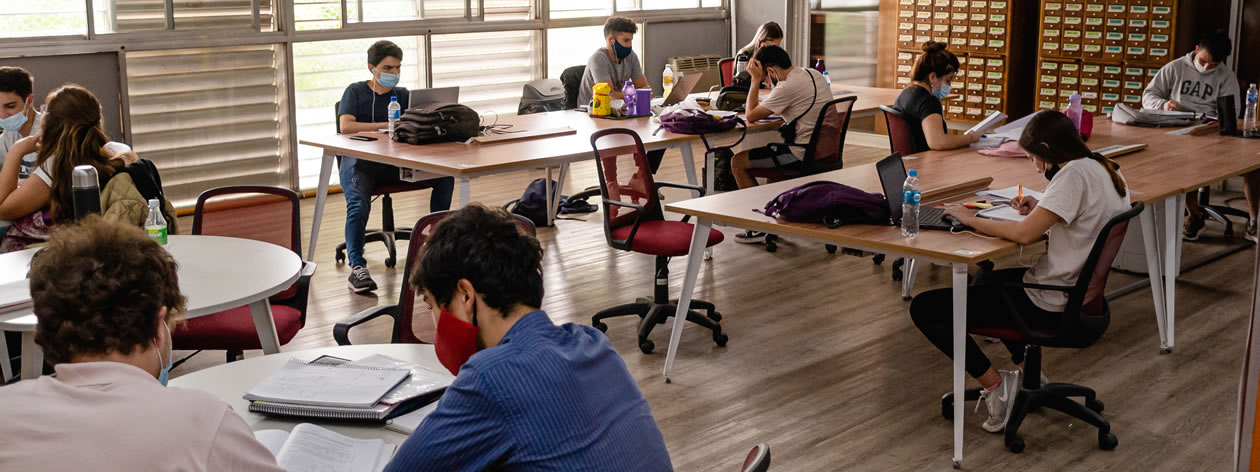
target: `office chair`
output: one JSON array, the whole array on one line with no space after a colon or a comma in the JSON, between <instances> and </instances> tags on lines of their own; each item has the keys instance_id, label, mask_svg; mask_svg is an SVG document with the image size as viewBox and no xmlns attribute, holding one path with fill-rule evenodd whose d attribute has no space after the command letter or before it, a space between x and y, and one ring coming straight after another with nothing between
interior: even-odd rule
<instances>
[{"instance_id":1,"label":"office chair","mask_svg":"<svg viewBox=\"0 0 1260 472\"><path fill-rule=\"evenodd\" d=\"M1103 450L1115 449L1119 441L1110 431L1110 425L1102 415L1104 404L1096 398L1095 391L1084 386L1062 383L1040 385L1041 347L1084 348L1092 345L1105 333L1111 315L1105 296L1105 286L1111 265L1122 244L1131 219L1142 213L1143 203L1137 202L1128 210L1110 220L1101 230L1083 266L1077 282L1071 286L1054 286L1008 282L1000 290L1013 314L1016 328L968 328L969 333L1026 344L1023 382L1015 398L1011 415L1004 432L1006 447L1017 454L1025 448L1025 442L1017 436L1019 428L1028 413L1040 407L1051 408L1098 427L1098 445ZM1053 331L1031 330L1011 299L1011 291L1022 291L1027 288L1065 292L1069 297L1061 325ZM953 393L948 393L942 399L942 415L947 419L953 419ZM966 402L979 399L980 388L965 391ZM1073 401L1070 397L1083 397L1084 404Z\"/></svg>"},{"instance_id":2,"label":"office chair","mask_svg":"<svg viewBox=\"0 0 1260 472\"><path fill-rule=\"evenodd\" d=\"M767 472L769 469L771 458L769 446L765 443L760 443L752 448L748 454L739 472Z\"/></svg>"},{"instance_id":3,"label":"office chair","mask_svg":"<svg viewBox=\"0 0 1260 472\"><path fill-rule=\"evenodd\" d=\"M409 242L401 289L397 304L377 306L360 312L334 325L333 336L338 345L351 345L348 335L351 328L383 316L390 316L393 320L390 343L432 343L436 328L432 317L420 317L420 331L416 331L416 325L413 321L416 302L416 293L409 280L416 264L420 262L419 253L435 226L453 212L446 211L428 214L417 220L411 231L412 237ZM537 233L531 221L519 215L514 215L522 232L532 235Z\"/></svg>"},{"instance_id":4,"label":"office chair","mask_svg":"<svg viewBox=\"0 0 1260 472\"><path fill-rule=\"evenodd\" d=\"M565 100L565 109L575 109L580 105L577 103L580 93L579 89L586 69L586 65L579 65L566 68L562 73L560 77L564 90Z\"/></svg>"},{"instance_id":5,"label":"office chair","mask_svg":"<svg viewBox=\"0 0 1260 472\"><path fill-rule=\"evenodd\" d=\"M1228 238L1233 237L1234 233L1232 221L1229 217L1231 216L1243 218L1245 222L1250 222L1250 215L1249 211L1240 210L1226 205L1213 205L1210 203L1211 197L1211 191L1210 187L1203 187L1198 190L1197 196L1200 206L1200 211L1203 217L1207 219L1219 222L1225 227L1224 236ZM1243 79L1238 79L1240 93L1247 89L1247 84ZM1240 109L1240 113L1244 112Z\"/></svg>"},{"instance_id":6,"label":"office chair","mask_svg":"<svg viewBox=\"0 0 1260 472\"><path fill-rule=\"evenodd\" d=\"M299 195L291 189L269 186L226 186L206 190L199 195L194 208L192 234L223 236L263 241L288 248L301 256ZM244 350L261 349L260 341L248 305L213 314L189 319L172 330L173 348L179 350L226 349L226 361L232 362L241 358ZM312 262L304 262L298 280L287 289L270 297L271 308L278 338L281 345L287 344L305 324L310 280L317 266ZM249 257L244 254L225 256L234 257Z\"/></svg>"},{"instance_id":7,"label":"office chair","mask_svg":"<svg viewBox=\"0 0 1260 472\"><path fill-rule=\"evenodd\" d=\"M721 87L727 87L732 85L733 81L733 73L735 58L731 57L720 59L718 63Z\"/></svg>"},{"instance_id":8,"label":"office chair","mask_svg":"<svg viewBox=\"0 0 1260 472\"><path fill-rule=\"evenodd\" d=\"M653 352L654 344L648 337L653 328L675 314L677 301L669 299L668 282L668 262L671 257L688 255L694 226L685 221L665 221L658 191L662 186L704 192L702 187L654 181L642 141L634 131L615 127L594 133L591 137L600 185L605 235L608 245L616 249L655 256L655 290L652 298L640 298L634 303L615 306L596 313L592 319L593 326L605 333L608 327L602 320L613 317L636 315L641 318L638 337L640 350L645 354ZM729 337L721 332L721 317L711 302L692 300L686 316L687 320L711 330L714 343L724 347ZM711 229L705 247L713 247L725 238L721 232ZM601 149L600 142L608 142L607 147ZM705 310L705 316L694 310Z\"/></svg>"},{"instance_id":9,"label":"office chair","mask_svg":"<svg viewBox=\"0 0 1260 472\"><path fill-rule=\"evenodd\" d=\"M839 169L843 168L843 150L852 107L856 101L857 96L848 96L829 101L820 109L815 132L812 133L799 166L783 167L775 160L775 168L749 169L747 174L755 178L766 178L770 183ZM768 233L765 237L765 248L767 252L776 252L778 236ZM834 245L825 245L828 252L834 254L838 247Z\"/></svg>"}]
</instances>

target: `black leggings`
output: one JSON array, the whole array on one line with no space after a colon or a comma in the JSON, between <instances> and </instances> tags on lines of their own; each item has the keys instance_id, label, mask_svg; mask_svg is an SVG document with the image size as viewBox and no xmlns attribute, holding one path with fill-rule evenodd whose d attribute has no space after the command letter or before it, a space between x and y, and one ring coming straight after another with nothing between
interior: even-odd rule
<instances>
[{"instance_id":1,"label":"black leggings","mask_svg":"<svg viewBox=\"0 0 1260 472\"><path fill-rule=\"evenodd\" d=\"M967 288L967 327L1002 328L1016 329L1010 308L999 291L1001 284L1008 282L1021 282L1026 268L993 271L978 278L975 284ZM953 359L952 318L953 296L952 288L929 291L914 297L910 307L910 315L917 328L941 351ZM1063 313L1044 310L1034 304L1023 290L1018 288L1007 288L1007 292L1030 329L1054 330L1059 326ZM966 337L966 370L973 377L978 378L993 365L970 335ZM1025 344L1008 341L1004 341L1014 363L1018 364L1023 362Z\"/></svg>"}]
</instances>

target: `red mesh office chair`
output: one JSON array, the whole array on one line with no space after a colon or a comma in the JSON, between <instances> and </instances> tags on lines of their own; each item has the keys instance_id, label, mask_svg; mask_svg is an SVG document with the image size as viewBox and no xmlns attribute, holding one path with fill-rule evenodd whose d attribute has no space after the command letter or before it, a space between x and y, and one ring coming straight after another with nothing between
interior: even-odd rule
<instances>
[{"instance_id":1,"label":"red mesh office chair","mask_svg":"<svg viewBox=\"0 0 1260 472\"><path fill-rule=\"evenodd\" d=\"M748 454L739 472L768 472L771 460L770 450L767 444L762 443L753 447Z\"/></svg>"},{"instance_id":2,"label":"red mesh office chair","mask_svg":"<svg viewBox=\"0 0 1260 472\"><path fill-rule=\"evenodd\" d=\"M1131 219L1142 213L1143 203L1137 202L1128 210L1109 221L1100 232L1084 264L1078 281L1073 286L1055 286L1019 283L1008 283L1000 290L1014 314L1016 329L968 328L969 333L1026 344L1023 382L1016 396L1010 418L1005 428L1005 445L1013 452L1021 452L1026 444L1017 435L1019 427L1028 413L1040 407L1050 408L1084 421L1098 428L1098 441L1100 449L1109 450L1116 448L1118 440L1110 431L1110 423L1101 415L1104 406L1092 389L1083 386L1063 383L1040 385L1041 357L1040 347L1085 348L1095 343L1105 333L1111 315L1105 296L1105 286L1112 263L1122 244ZM1030 329L1009 295L1011 291L1021 291L1026 288L1064 292L1068 294L1068 302L1061 325L1052 331ZM942 398L942 415L953 420L953 396L951 392ZM965 400L972 401L979 399L980 388L966 390ZM1084 404L1073 401L1069 397L1084 397Z\"/></svg>"},{"instance_id":3,"label":"red mesh office chair","mask_svg":"<svg viewBox=\"0 0 1260 472\"><path fill-rule=\"evenodd\" d=\"M428 214L417 221L411 230L412 237L409 242L402 284L397 304L374 307L363 311L341 322L335 324L333 331L334 338L338 345L351 345L348 335L351 328L382 316L388 316L394 319L390 343L433 343L436 326L433 319L427 308L422 306L421 310L426 315L416 317L416 292L409 281L415 264L419 262L420 251L435 226L453 212L446 211ZM534 236L536 232L533 222L519 215L515 215L521 231Z\"/></svg>"},{"instance_id":4,"label":"red mesh office chair","mask_svg":"<svg viewBox=\"0 0 1260 472\"><path fill-rule=\"evenodd\" d=\"M735 59L732 57L728 57L719 60L718 64L720 76L720 82L722 87L732 86L733 82L733 72Z\"/></svg>"},{"instance_id":5,"label":"red mesh office chair","mask_svg":"<svg viewBox=\"0 0 1260 472\"><path fill-rule=\"evenodd\" d=\"M596 313L592 319L593 326L603 332L607 332L606 318L635 315L641 318L638 339L641 352L650 353L655 345L648 337L653 327L675 314L677 300L670 300L668 290L668 258L688 255L694 226L685 221L665 221L658 193L662 186L704 192L702 187L654 181L641 138L632 130L616 128L596 132L591 137L600 184L605 233L608 244L616 249L655 256L655 290L652 298L640 298L634 303L616 306ZM713 339L718 346L724 346L728 338L722 331L719 323L721 316L712 303L692 299L686 319L713 331ZM705 247L713 246L723 241L723 233L711 229ZM695 310L704 310L707 315L702 315Z\"/></svg>"},{"instance_id":6,"label":"red mesh office chair","mask_svg":"<svg viewBox=\"0 0 1260 472\"><path fill-rule=\"evenodd\" d=\"M299 224L300 220L298 194L290 189L267 186L228 186L206 190L197 197L191 234L223 236L263 241L285 247L301 255ZM173 348L181 350L194 350L219 349L226 350L228 363L241 358L244 350L262 348L248 305L213 314L189 319L173 331ZM316 264L304 261L300 277L294 285L270 298L273 317L280 344L287 344L304 325L310 280Z\"/></svg>"}]
</instances>

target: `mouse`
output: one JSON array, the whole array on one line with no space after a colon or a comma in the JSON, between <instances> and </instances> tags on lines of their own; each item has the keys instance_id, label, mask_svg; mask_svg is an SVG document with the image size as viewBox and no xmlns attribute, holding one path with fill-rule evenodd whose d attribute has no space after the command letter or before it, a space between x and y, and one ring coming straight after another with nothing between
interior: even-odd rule
<instances>
[{"instance_id":1,"label":"mouse","mask_svg":"<svg viewBox=\"0 0 1260 472\"><path fill-rule=\"evenodd\" d=\"M942 221L943 221L949 225L951 231L961 231L966 229L967 227L963 224L957 218L950 215L946 215L942 217Z\"/></svg>"}]
</instances>

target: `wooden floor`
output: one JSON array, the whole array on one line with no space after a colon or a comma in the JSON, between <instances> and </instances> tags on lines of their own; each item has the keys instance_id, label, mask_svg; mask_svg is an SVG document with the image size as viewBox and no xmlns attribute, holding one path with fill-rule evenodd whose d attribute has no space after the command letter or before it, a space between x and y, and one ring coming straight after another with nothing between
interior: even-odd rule
<instances>
[{"instance_id":1,"label":"wooden floor","mask_svg":"<svg viewBox=\"0 0 1260 472\"><path fill-rule=\"evenodd\" d=\"M888 264L874 265L869 258L827 254L820 245L787 241L772 255L759 247L733 243L734 228L721 228L728 236L702 269L696 296L717 303L730 341L726 348L715 347L707 331L691 326L685 331L672 384L664 384L661 374L669 324L652 333L658 352L645 356L636 348L636 319L611 320L608 334L648 399L678 470L736 471L753 443L768 442L773 450L773 471L880 470L950 470L952 426L940 416L940 395L950 389L950 363L913 328ZM1052 380L1085 384L1097 390L1120 443L1115 452L1099 451L1092 427L1051 411L1031 416L1020 430L1028 448L1018 456L1005 451L1001 438L979 428L984 416L967 405L965 470L1226 470L1230 465L1240 369L1245 340L1254 253L1246 251L1184 276L1178 282L1177 350L1161 356L1150 291L1142 290L1114 301L1111 328L1096 346L1082 350L1046 350L1045 370ZM546 251L544 308L556 322L590 323L590 316L600 309L650 294L653 258L608 249L597 212L538 231ZM385 251L380 244L368 245L369 268L382 289L372 296L352 295L345 287L349 269L333 262L333 247L343 240L344 204L339 194L330 197L318 247L307 325L285 350L332 345L331 324L360 310L396 301L403 270L384 268ZM539 171L473 180L473 200L496 205L518 197L528 181L542 175ZM428 210L427 192L395 196L397 221L412 222ZM949 286L949 269L929 266L920 272L917 291ZM351 336L355 343L388 342L388 327L383 323L362 326ZM567 192L597 184L592 163L575 164ZM678 151L670 151L657 179L685 182ZM887 150L850 146L845 155L847 165L874 162ZM223 362L221 352L204 353L176 369L174 376ZM678 292L685 261L680 258L671 264L673 294ZM1000 345L984 345L1000 368L1010 368ZM1187 259L1221 243L1186 244ZM304 234L308 231L314 199L303 200ZM1113 274L1112 287L1138 278ZM685 198L683 193L667 192L667 199Z\"/></svg>"}]
</instances>

